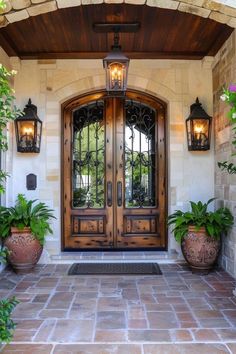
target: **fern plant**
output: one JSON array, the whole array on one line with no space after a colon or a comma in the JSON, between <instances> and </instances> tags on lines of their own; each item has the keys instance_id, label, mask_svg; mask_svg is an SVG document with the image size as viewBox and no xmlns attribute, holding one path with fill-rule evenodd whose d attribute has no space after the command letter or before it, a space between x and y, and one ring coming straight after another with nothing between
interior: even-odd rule
<instances>
[{"instance_id":1,"label":"fern plant","mask_svg":"<svg viewBox=\"0 0 236 354\"><path fill-rule=\"evenodd\" d=\"M232 226L234 222L234 219L229 209L227 208L218 208L215 212L211 212L207 211L209 204L216 198L211 198L207 203L197 202L197 203L190 201L191 211L187 212L184 212L180 210L176 211L168 217L168 225L175 225L172 231L177 242L181 243L182 239L187 235L189 225L190 226L195 226L196 230L198 230L202 227L205 227L207 234L212 237L216 239L220 239L220 237L223 232L226 233Z\"/></svg>"},{"instance_id":2,"label":"fern plant","mask_svg":"<svg viewBox=\"0 0 236 354\"><path fill-rule=\"evenodd\" d=\"M13 298L0 300L0 344L4 343L8 343L12 340L13 334L13 332L16 326L16 323L10 318L11 314L15 307L19 302L15 297L11 297Z\"/></svg>"},{"instance_id":3,"label":"fern plant","mask_svg":"<svg viewBox=\"0 0 236 354\"><path fill-rule=\"evenodd\" d=\"M15 207L0 207L0 233L1 237L6 238L10 233L11 227L16 227L22 231L24 227L28 227L31 229L32 233L39 241L42 246L45 241L45 235L53 232L49 224L49 220L56 217L53 214L53 210L48 208L47 204L40 202L36 204L37 200L27 200L24 195L18 194Z\"/></svg>"}]
</instances>

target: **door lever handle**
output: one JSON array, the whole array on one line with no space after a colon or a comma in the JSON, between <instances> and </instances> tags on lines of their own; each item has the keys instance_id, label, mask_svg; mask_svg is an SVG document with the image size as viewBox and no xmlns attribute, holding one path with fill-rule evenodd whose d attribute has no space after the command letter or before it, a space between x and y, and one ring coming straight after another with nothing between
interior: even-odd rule
<instances>
[{"instance_id":1,"label":"door lever handle","mask_svg":"<svg viewBox=\"0 0 236 354\"><path fill-rule=\"evenodd\" d=\"M119 207L122 206L122 182L120 181L118 182L117 183L117 204Z\"/></svg>"},{"instance_id":2,"label":"door lever handle","mask_svg":"<svg viewBox=\"0 0 236 354\"><path fill-rule=\"evenodd\" d=\"M107 182L107 204L110 208L112 205L112 182L108 181L110 182Z\"/></svg>"}]
</instances>

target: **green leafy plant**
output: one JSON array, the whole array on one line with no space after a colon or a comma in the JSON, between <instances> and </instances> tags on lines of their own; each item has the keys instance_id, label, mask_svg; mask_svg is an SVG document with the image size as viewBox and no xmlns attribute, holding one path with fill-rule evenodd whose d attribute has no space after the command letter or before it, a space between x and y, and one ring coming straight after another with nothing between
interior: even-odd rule
<instances>
[{"instance_id":1,"label":"green leafy plant","mask_svg":"<svg viewBox=\"0 0 236 354\"><path fill-rule=\"evenodd\" d=\"M220 98L230 106L230 109L228 113L228 117L232 125L233 137L232 144L235 149L236 147L236 126L235 128L236 120L236 85L232 84L231 84L228 89L223 89L223 93ZM234 163L228 161L224 161L222 162L218 162L218 166L222 171L226 171L230 174L236 174L236 167ZM236 155L234 152L231 156L233 156L232 157Z\"/></svg>"},{"instance_id":2,"label":"green leafy plant","mask_svg":"<svg viewBox=\"0 0 236 354\"><path fill-rule=\"evenodd\" d=\"M27 200L24 195L18 194L15 206L7 208L8 207L0 207L0 234L3 238L7 237L10 233L10 227L16 227L21 230L25 227L29 227L31 230L33 235L39 240L40 244L44 244L46 234L52 233L52 229L50 228L49 221L52 218L56 218L53 214L53 210L48 208L47 204L40 202L36 204L37 200Z\"/></svg>"},{"instance_id":3,"label":"green leafy plant","mask_svg":"<svg viewBox=\"0 0 236 354\"><path fill-rule=\"evenodd\" d=\"M0 66L0 150L5 152L8 148L6 132L7 123L13 120L24 113L16 108L13 104L15 98L14 95L14 91L11 87L9 80L17 73L13 70L10 71L5 68L1 63ZM0 193L3 193L5 191L4 184L6 179L8 175L6 171L0 170Z\"/></svg>"},{"instance_id":4,"label":"green leafy plant","mask_svg":"<svg viewBox=\"0 0 236 354\"><path fill-rule=\"evenodd\" d=\"M206 203L202 203L200 200L196 203L190 200L191 211L185 212L178 210L176 211L168 217L168 225L175 225L172 231L177 242L181 243L182 239L186 236L188 230L188 226L195 226L196 230L198 230L202 227L205 227L207 234L215 239L219 239L222 233L225 233L232 227L234 219L229 209L227 208L220 208L213 212L207 211L208 205L216 198L212 198Z\"/></svg>"},{"instance_id":5,"label":"green leafy plant","mask_svg":"<svg viewBox=\"0 0 236 354\"><path fill-rule=\"evenodd\" d=\"M10 85L9 80L16 72L14 71L9 71L0 63L0 153L8 149L7 139L5 131L9 121L14 120L17 116L23 113L14 106L13 107L14 96L13 94L14 92ZM9 343L12 339L14 330L16 325L11 318L11 314L15 306L20 302L14 297L8 299L4 299L0 301L0 343ZM0 194L4 193L5 189L4 184L8 175L8 173L0 169ZM3 243L1 241L0 248L0 263L6 263L6 258L9 252L4 247ZM6 4L4 0L0 0L0 11L6 9Z\"/></svg>"},{"instance_id":6,"label":"green leafy plant","mask_svg":"<svg viewBox=\"0 0 236 354\"><path fill-rule=\"evenodd\" d=\"M13 310L15 307L19 302L15 297L13 297L9 299L4 299L0 301L0 344L4 343L8 343L12 340L13 334L14 328L15 330L16 325L11 318L11 314Z\"/></svg>"},{"instance_id":7,"label":"green leafy plant","mask_svg":"<svg viewBox=\"0 0 236 354\"><path fill-rule=\"evenodd\" d=\"M5 68L1 63L0 66L0 153L7 150L8 148L6 132L6 128L9 122L13 120L17 117L23 114L20 110L15 107L13 103L15 98L14 95L14 91L10 85L10 81L11 77L15 75L16 71L12 70L10 71ZM8 176L9 176L7 172L1 169L0 170L0 194L5 193L5 182ZM0 245L0 263L4 263L6 259L7 252L2 243ZM5 1L0 1L0 10L6 7Z\"/></svg>"}]
</instances>

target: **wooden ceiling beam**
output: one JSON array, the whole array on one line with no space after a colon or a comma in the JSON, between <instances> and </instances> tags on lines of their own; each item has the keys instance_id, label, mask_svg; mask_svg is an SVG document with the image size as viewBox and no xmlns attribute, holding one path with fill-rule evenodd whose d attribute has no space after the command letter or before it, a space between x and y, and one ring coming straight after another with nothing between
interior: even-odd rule
<instances>
[{"instance_id":1,"label":"wooden ceiling beam","mask_svg":"<svg viewBox=\"0 0 236 354\"><path fill-rule=\"evenodd\" d=\"M19 53L19 58L23 60L40 59L102 59L109 53L105 52L67 52L35 53L25 53ZM180 59L193 60L197 60L201 59L208 54L204 52L125 52L123 53L131 59Z\"/></svg>"}]
</instances>

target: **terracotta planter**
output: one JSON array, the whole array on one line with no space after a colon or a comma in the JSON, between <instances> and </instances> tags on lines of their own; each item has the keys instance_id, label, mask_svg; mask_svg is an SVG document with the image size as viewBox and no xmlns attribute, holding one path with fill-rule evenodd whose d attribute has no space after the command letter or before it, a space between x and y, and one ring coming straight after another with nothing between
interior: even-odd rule
<instances>
[{"instance_id":1,"label":"terracotta planter","mask_svg":"<svg viewBox=\"0 0 236 354\"><path fill-rule=\"evenodd\" d=\"M42 253L43 248L40 244L38 240L32 235L30 228L24 228L22 231L17 228L11 228L11 235L7 237L4 244L10 252L10 255L8 256L8 260L16 272L25 273L33 269L40 257Z\"/></svg>"},{"instance_id":2,"label":"terracotta planter","mask_svg":"<svg viewBox=\"0 0 236 354\"><path fill-rule=\"evenodd\" d=\"M216 261L219 254L221 243L220 245L220 240L216 240L212 237L208 236L204 227L200 228L197 232L194 226L189 226L187 235L182 241L181 246L183 254L185 259L193 270L200 271L207 273L214 267Z\"/></svg>"}]
</instances>

